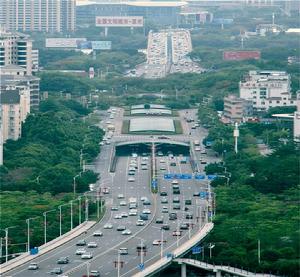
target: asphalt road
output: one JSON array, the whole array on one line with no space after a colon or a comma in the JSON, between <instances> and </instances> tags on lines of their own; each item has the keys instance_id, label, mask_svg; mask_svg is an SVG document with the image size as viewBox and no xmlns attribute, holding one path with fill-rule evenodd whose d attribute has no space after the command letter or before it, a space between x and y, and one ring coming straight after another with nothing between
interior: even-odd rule
<instances>
[{"instance_id":1,"label":"asphalt road","mask_svg":"<svg viewBox=\"0 0 300 277\"><path fill-rule=\"evenodd\" d=\"M180 157L175 157L176 166L170 166L170 157L157 157L156 161L159 189L168 192L168 204L162 204L160 193L152 195L149 188L150 170L141 170L141 163L142 157L137 157L138 165L134 182L128 182L128 170L131 157L119 157L115 174L108 173L112 149L112 145L104 145L98 158L95 162L96 171L101 174L101 187L110 187L110 194L106 196L106 203L107 211L101 221L85 234L59 247L55 250L33 260L39 264L40 269L36 271L29 271L27 263L4 275L5 276L49 276L51 269L57 267L57 261L60 257L68 256L71 263L64 265L59 265L67 276L83 276L88 270L99 270L102 276L117 276L117 269L114 262L118 261L118 248L127 247L129 254L120 256L119 260L123 265L119 268L121 276L130 276L139 271L138 266L142 262L146 267L159 259L161 255L161 247L152 245L153 240L164 240L162 256L173 250L179 245L188 240L191 235L198 231L206 216L205 212L207 201L198 197L193 197L194 192L204 191L208 189L207 181L189 180L179 181L181 194L173 195L171 181L162 179L163 173L193 173L190 164L180 164ZM146 221L146 226L136 226L137 215L115 220L114 216L122 212L129 212L128 205L121 207L119 203L122 199L118 199L119 193L124 194L124 199L128 201L129 197L136 197L138 201L138 215L145 208L140 199L143 195L151 201L151 205L145 207L151 210L150 220ZM98 243L98 248L87 249L94 257L90 260L82 260L75 252L79 247L74 244L80 239L84 239L88 242L94 241ZM169 221L167 213L162 213L162 206L167 206L169 211L173 213L173 199L176 195L180 198L181 210L176 210L179 220ZM185 133L183 137L202 140L205 132L198 128L194 130L190 129L191 124L185 123ZM184 230L181 237L175 237L171 234L184 222L190 223L194 226L189 230ZM193 219L185 219L184 200L192 198L192 205L187 206L193 215ZM161 231L161 224L154 223L157 217L164 217L164 222L170 225L170 231ZM142 241L148 248L145 256L138 255L136 248ZM115 229L120 225L124 225L132 231L132 235L123 235ZM95 230L103 231L103 237L96 238L92 235ZM107 230L102 227L108 222L113 224L113 230ZM119 211L110 211L111 206L119 206ZM215 161L215 157L204 157L209 162ZM202 172L204 165L198 163L198 171ZM196 153L198 159L201 155ZM192 116L193 111L188 111ZM202 216L199 218L200 211ZM166 168L161 170L162 166Z\"/></svg>"}]
</instances>

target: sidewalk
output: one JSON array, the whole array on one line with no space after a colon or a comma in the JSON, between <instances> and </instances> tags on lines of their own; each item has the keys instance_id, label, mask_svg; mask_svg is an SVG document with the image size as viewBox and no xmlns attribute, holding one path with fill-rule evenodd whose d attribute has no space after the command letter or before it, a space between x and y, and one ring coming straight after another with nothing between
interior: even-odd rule
<instances>
[{"instance_id":1,"label":"sidewalk","mask_svg":"<svg viewBox=\"0 0 300 277\"><path fill-rule=\"evenodd\" d=\"M14 259L10 260L6 263L0 265L0 274L2 274L26 263L62 245L66 243L76 237L80 235L89 229L96 224L96 221L87 221L76 227L72 230L53 240L39 247L39 251L38 254L34 255L30 255L30 254L26 252Z\"/></svg>"}]
</instances>

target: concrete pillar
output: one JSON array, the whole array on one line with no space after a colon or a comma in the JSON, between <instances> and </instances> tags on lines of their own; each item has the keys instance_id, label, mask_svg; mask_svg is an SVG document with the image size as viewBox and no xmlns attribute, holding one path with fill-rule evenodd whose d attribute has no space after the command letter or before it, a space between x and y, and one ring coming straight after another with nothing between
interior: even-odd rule
<instances>
[{"instance_id":1,"label":"concrete pillar","mask_svg":"<svg viewBox=\"0 0 300 277\"><path fill-rule=\"evenodd\" d=\"M181 277L186 277L187 276L186 273L186 264L182 263L181 266Z\"/></svg>"},{"instance_id":2,"label":"concrete pillar","mask_svg":"<svg viewBox=\"0 0 300 277\"><path fill-rule=\"evenodd\" d=\"M222 275L220 270L217 270L216 273L216 277L221 277Z\"/></svg>"}]
</instances>

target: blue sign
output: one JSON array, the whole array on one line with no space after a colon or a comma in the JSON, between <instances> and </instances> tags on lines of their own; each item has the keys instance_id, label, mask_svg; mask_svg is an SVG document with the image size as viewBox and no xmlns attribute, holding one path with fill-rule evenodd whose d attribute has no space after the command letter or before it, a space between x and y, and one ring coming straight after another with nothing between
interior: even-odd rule
<instances>
[{"instance_id":1,"label":"blue sign","mask_svg":"<svg viewBox=\"0 0 300 277\"><path fill-rule=\"evenodd\" d=\"M164 174L164 179L173 179L173 174Z\"/></svg>"},{"instance_id":2,"label":"blue sign","mask_svg":"<svg viewBox=\"0 0 300 277\"><path fill-rule=\"evenodd\" d=\"M156 189L157 187L157 180L155 179L153 179L151 184L153 189Z\"/></svg>"},{"instance_id":3,"label":"blue sign","mask_svg":"<svg viewBox=\"0 0 300 277\"><path fill-rule=\"evenodd\" d=\"M144 268L144 263L140 263L139 265L138 263L138 268L141 270L145 269Z\"/></svg>"},{"instance_id":4,"label":"blue sign","mask_svg":"<svg viewBox=\"0 0 300 277\"><path fill-rule=\"evenodd\" d=\"M181 174L180 179L192 179L192 175L190 174Z\"/></svg>"},{"instance_id":5,"label":"blue sign","mask_svg":"<svg viewBox=\"0 0 300 277\"><path fill-rule=\"evenodd\" d=\"M193 247L192 250L192 254L200 254L202 250L203 249L199 246L195 247Z\"/></svg>"},{"instance_id":6,"label":"blue sign","mask_svg":"<svg viewBox=\"0 0 300 277\"><path fill-rule=\"evenodd\" d=\"M207 175L208 180L213 180L218 177L216 176L218 175Z\"/></svg>"},{"instance_id":7,"label":"blue sign","mask_svg":"<svg viewBox=\"0 0 300 277\"><path fill-rule=\"evenodd\" d=\"M198 174L194 176L195 179L200 180L204 180L205 179L205 175L198 175Z\"/></svg>"},{"instance_id":8,"label":"blue sign","mask_svg":"<svg viewBox=\"0 0 300 277\"><path fill-rule=\"evenodd\" d=\"M91 45L93 50L110 50L112 46L112 45L111 41L91 41Z\"/></svg>"},{"instance_id":9,"label":"blue sign","mask_svg":"<svg viewBox=\"0 0 300 277\"><path fill-rule=\"evenodd\" d=\"M206 198L207 196L207 192L200 192L200 198Z\"/></svg>"},{"instance_id":10,"label":"blue sign","mask_svg":"<svg viewBox=\"0 0 300 277\"><path fill-rule=\"evenodd\" d=\"M35 248L30 249L30 255L34 255L38 254L38 247L33 247Z\"/></svg>"},{"instance_id":11,"label":"blue sign","mask_svg":"<svg viewBox=\"0 0 300 277\"><path fill-rule=\"evenodd\" d=\"M173 258L173 254L171 253L167 253L166 256L168 258Z\"/></svg>"}]
</instances>

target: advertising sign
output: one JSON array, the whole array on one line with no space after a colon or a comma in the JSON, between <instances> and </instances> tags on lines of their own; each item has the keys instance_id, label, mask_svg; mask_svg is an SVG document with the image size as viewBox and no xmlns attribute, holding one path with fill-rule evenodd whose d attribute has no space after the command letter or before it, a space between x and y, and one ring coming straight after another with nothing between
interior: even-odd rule
<instances>
[{"instance_id":1,"label":"advertising sign","mask_svg":"<svg viewBox=\"0 0 300 277\"><path fill-rule=\"evenodd\" d=\"M78 43L86 41L86 38L47 38L46 41L46 47L51 48L77 48Z\"/></svg>"},{"instance_id":2,"label":"advertising sign","mask_svg":"<svg viewBox=\"0 0 300 277\"><path fill-rule=\"evenodd\" d=\"M144 21L142 16L97 16L96 19L96 26L99 27L143 27Z\"/></svg>"},{"instance_id":3,"label":"advertising sign","mask_svg":"<svg viewBox=\"0 0 300 277\"><path fill-rule=\"evenodd\" d=\"M239 60L254 59L259 60L261 56L261 52L259 51L224 51L223 54L223 60Z\"/></svg>"},{"instance_id":4,"label":"advertising sign","mask_svg":"<svg viewBox=\"0 0 300 277\"><path fill-rule=\"evenodd\" d=\"M110 50L112 46L112 45L111 41L91 41L91 46L93 50Z\"/></svg>"}]
</instances>

